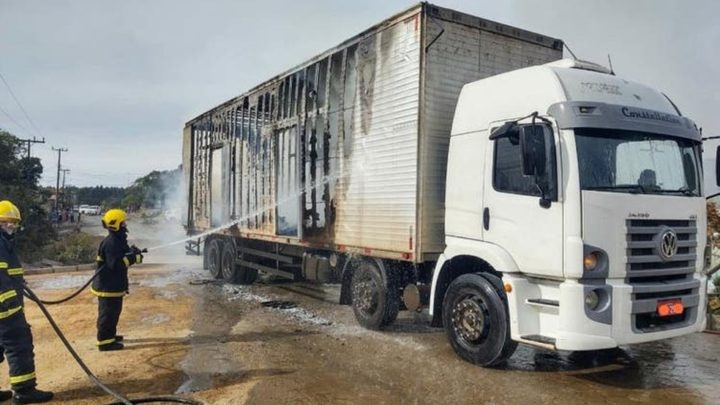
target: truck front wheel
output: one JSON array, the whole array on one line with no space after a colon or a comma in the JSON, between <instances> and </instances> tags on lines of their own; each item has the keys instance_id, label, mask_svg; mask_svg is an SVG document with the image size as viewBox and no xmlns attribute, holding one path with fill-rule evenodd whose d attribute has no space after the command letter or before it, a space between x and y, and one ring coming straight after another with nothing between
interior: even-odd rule
<instances>
[{"instance_id":1,"label":"truck front wheel","mask_svg":"<svg viewBox=\"0 0 720 405\"><path fill-rule=\"evenodd\" d=\"M394 322L399 312L400 301L397 287L390 277L385 281L381 272L377 265L370 261L363 260L353 272L351 284L352 306L354 314L359 324L368 329L377 330Z\"/></svg>"},{"instance_id":2,"label":"truck front wheel","mask_svg":"<svg viewBox=\"0 0 720 405\"><path fill-rule=\"evenodd\" d=\"M208 267L208 269L212 277L217 279L221 277L221 260L222 246L221 241L217 239L212 239L209 243L205 253L207 256L206 260Z\"/></svg>"},{"instance_id":3,"label":"truck front wheel","mask_svg":"<svg viewBox=\"0 0 720 405\"><path fill-rule=\"evenodd\" d=\"M511 356L517 347L517 343L511 340L508 314L503 296L504 292L498 292L491 282L478 274L465 274L454 280L449 286L443 301L443 322L445 330L452 347L458 355L467 361L482 366L493 366L501 363Z\"/></svg>"}]
</instances>

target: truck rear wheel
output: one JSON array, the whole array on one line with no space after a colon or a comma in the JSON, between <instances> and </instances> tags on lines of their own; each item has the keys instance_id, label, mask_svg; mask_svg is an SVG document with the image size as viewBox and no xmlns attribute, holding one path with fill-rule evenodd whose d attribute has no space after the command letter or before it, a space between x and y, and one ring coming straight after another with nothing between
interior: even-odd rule
<instances>
[{"instance_id":1,"label":"truck rear wheel","mask_svg":"<svg viewBox=\"0 0 720 405\"><path fill-rule=\"evenodd\" d=\"M209 243L205 253L207 256L206 260L208 267L208 269L212 277L217 279L221 277L221 260L222 246L221 241L217 239L212 239Z\"/></svg>"},{"instance_id":2,"label":"truck rear wheel","mask_svg":"<svg viewBox=\"0 0 720 405\"><path fill-rule=\"evenodd\" d=\"M466 361L482 366L492 366L500 364L512 355L517 347L517 343L511 340L509 318L503 292L498 292L491 282L478 274L465 274L454 280L449 286L443 301L443 324L450 343L456 353Z\"/></svg>"},{"instance_id":3,"label":"truck rear wheel","mask_svg":"<svg viewBox=\"0 0 720 405\"><path fill-rule=\"evenodd\" d=\"M257 279L257 270L242 266L238 262L238 258L235 246L232 242L226 242L222 251L221 270L222 278L227 282L233 284L251 284Z\"/></svg>"},{"instance_id":4,"label":"truck rear wheel","mask_svg":"<svg viewBox=\"0 0 720 405\"><path fill-rule=\"evenodd\" d=\"M377 330L394 322L399 312L400 300L397 286L390 277L385 281L381 272L377 265L370 261L362 261L353 273L351 283L352 305L354 314L359 324L368 329Z\"/></svg>"}]
</instances>

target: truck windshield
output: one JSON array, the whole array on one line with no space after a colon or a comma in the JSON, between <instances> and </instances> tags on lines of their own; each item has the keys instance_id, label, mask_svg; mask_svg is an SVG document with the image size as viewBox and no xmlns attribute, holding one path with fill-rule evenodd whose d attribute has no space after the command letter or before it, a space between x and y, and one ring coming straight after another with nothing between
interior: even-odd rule
<instances>
[{"instance_id":1,"label":"truck windshield","mask_svg":"<svg viewBox=\"0 0 720 405\"><path fill-rule=\"evenodd\" d=\"M688 140L641 132L603 129L576 129L576 141L580 172L580 189L630 193L659 194L686 196L700 196L698 168L698 144Z\"/></svg>"}]
</instances>

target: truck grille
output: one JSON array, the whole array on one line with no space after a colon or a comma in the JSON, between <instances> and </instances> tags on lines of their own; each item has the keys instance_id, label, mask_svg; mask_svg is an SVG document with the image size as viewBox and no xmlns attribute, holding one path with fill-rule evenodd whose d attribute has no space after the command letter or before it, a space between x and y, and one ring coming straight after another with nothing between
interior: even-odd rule
<instances>
[{"instance_id":1,"label":"truck grille","mask_svg":"<svg viewBox=\"0 0 720 405\"><path fill-rule=\"evenodd\" d=\"M626 241L627 257L627 281L632 287L632 307L633 329L637 332L653 332L684 327L694 323L698 313L700 281L693 279L697 257L697 228L695 220L646 220L634 219L627 221L627 237ZM657 303L670 299L681 299L685 309L682 314L664 317L657 315ZM663 244L663 237L670 235L674 232L676 245L673 250L670 243ZM667 249L664 253L663 246Z\"/></svg>"}]
</instances>

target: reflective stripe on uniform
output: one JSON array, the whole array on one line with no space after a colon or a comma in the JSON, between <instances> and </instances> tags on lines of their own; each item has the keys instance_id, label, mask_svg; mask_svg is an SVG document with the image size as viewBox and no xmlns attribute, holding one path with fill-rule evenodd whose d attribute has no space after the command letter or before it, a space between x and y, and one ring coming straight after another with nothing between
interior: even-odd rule
<instances>
[{"instance_id":1,"label":"reflective stripe on uniform","mask_svg":"<svg viewBox=\"0 0 720 405\"><path fill-rule=\"evenodd\" d=\"M7 269L9 266L7 262L0 262L0 269Z\"/></svg>"},{"instance_id":2,"label":"reflective stripe on uniform","mask_svg":"<svg viewBox=\"0 0 720 405\"><path fill-rule=\"evenodd\" d=\"M10 290L0 294L0 302L3 302L12 297L18 296L16 290Z\"/></svg>"},{"instance_id":3,"label":"reflective stripe on uniform","mask_svg":"<svg viewBox=\"0 0 720 405\"><path fill-rule=\"evenodd\" d=\"M123 257L123 262L125 263L126 267L130 266L130 263L128 258L127 257Z\"/></svg>"},{"instance_id":4,"label":"reflective stripe on uniform","mask_svg":"<svg viewBox=\"0 0 720 405\"><path fill-rule=\"evenodd\" d=\"M142 255L138 254L137 256L136 254L136 264L140 264L142 263L142 259L143 259Z\"/></svg>"},{"instance_id":5,"label":"reflective stripe on uniform","mask_svg":"<svg viewBox=\"0 0 720 405\"><path fill-rule=\"evenodd\" d=\"M10 376L10 383L14 385L15 384L19 384L36 378L36 373L32 372L27 374L16 376Z\"/></svg>"},{"instance_id":6,"label":"reflective stripe on uniform","mask_svg":"<svg viewBox=\"0 0 720 405\"><path fill-rule=\"evenodd\" d=\"M128 292L112 292L98 291L91 287L91 293L99 297L123 297Z\"/></svg>"},{"instance_id":7,"label":"reflective stripe on uniform","mask_svg":"<svg viewBox=\"0 0 720 405\"><path fill-rule=\"evenodd\" d=\"M7 270L8 274L11 276L16 276L20 275L21 277L24 273L24 269L21 267L17 267L19 268L11 268Z\"/></svg>"},{"instance_id":8,"label":"reflective stripe on uniform","mask_svg":"<svg viewBox=\"0 0 720 405\"><path fill-rule=\"evenodd\" d=\"M103 262L104 261L102 257L98 255L96 258L96 261L101 262Z\"/></svg>"},{"instance_id":9,"label":"reflective stripe on uniform","mask_svg":"<svg viewBox=\"0 0 720 405\"><path fill-rule=\"evenodd\" d=\"M18 306L10 309L9 310L0 312L0 319L4 319L9 317L14 314L22 310L22 306Z\"/></svg>"},{"instance_id":10,"label":"reflective stripe on uniform","mask_svg":"<svg viewBox=\"0 0 720 405\"><path fill-rule=\"evenodd\" d=\"M111 338L109 339L104 340L100 341L97 341L97 345L100 346L110 344L115 342L115 338Z\"/></svg>"}]
</instances>

